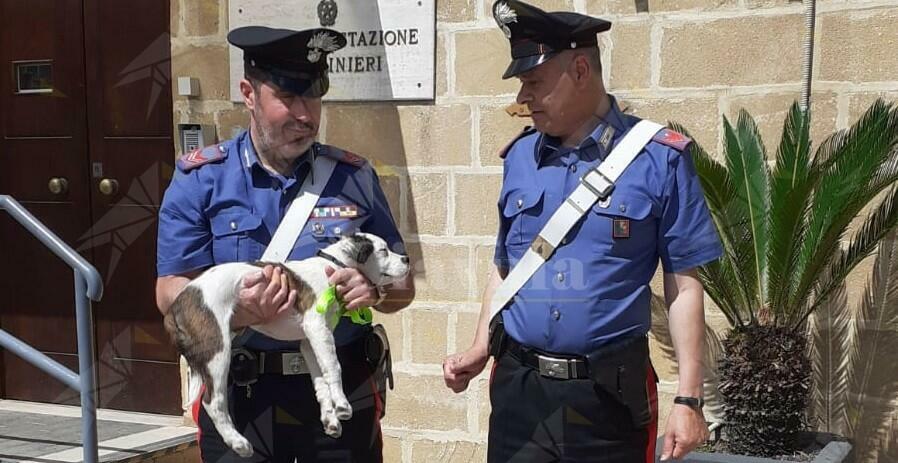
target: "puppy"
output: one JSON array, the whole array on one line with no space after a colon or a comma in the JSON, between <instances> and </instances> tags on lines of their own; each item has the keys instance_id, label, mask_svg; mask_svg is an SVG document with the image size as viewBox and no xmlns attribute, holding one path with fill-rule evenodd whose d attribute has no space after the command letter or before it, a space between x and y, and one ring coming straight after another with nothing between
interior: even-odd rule
<instances>
[{"instance_id":1,"label":"puppy","mask_svg":"<svg viewBox=\"0 0 898 463\"><path fill-rule=\"evenodd\" d=\"M313 308L318 297L329 285L324 268L337 265L357 269L376 286L382 286L401 280L409 271L408 257L393 253L382 238L369 234L359 233L344 238L319 252L314 258L277 264L288 278L290 289L297 290L297 300L292 312L268 324L251 326L254 330L278 340L300 341L300 350L309 369L321 413L321 420L327 435L338 438L342 431L340 420L351 419L352 409L344 393L332 330L328 320L339 320L335 312L341 308L334 302L323 315ZM190 368L188 400L190 404L199 397L201 383L205 385L202 403L225 443L241 456L248 457L254 453L251 444L235 429L228 412L227 384L231 355L230 320L234 312L243 278L253 272L259 272L265 263L228 263L212 267L190 282L176 298L164 320L166 328L180 353L186 358Z\"/></svg>"}]
</instances>

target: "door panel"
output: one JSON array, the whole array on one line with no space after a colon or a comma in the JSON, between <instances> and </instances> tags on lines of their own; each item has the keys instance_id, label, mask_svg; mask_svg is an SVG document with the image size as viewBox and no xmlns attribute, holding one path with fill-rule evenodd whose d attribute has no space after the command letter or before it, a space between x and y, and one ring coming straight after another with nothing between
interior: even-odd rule
<instances>
[{"instance_id":1,"label":"door panel","mask_svg":"<svg viewBox=\"0 0 898 463\"><path fill-rule=\"evenodd\" d=\"M168 1L60 0L0 0L0 154L5 166L0 172L0 193L12 195L99 269L107 287L102 301L94 306L98 360L99 406L108 408L181 414L178 356L167 340L154 300L156 215L164 188L171 176L173 158ZM72 272L6 216L0 216L0 326L77 371ZM77 394L7 353L2 354L0 393L3 398L77 404ZM53 93L14 95L13 60L52 60ZM66 177L68 192L56 195L48 191L48 181L55 177ZM102 179L118 180L118 190L108 195L98 189Z\"/></svg>"},{"instance_id":2,"label":"door panel","mask_svg":"<svg viewBox=\"0 0 898 463\"><path fill-rule=\"evenodd\" d=\"M0 172L0 193L11 195L66 242L73 243L90 222L89 182L87 169L81 4L79 0L41 0L31 1L1 0L0 6L0 146L3 168ZM5 213L0 213L0 253L3 263L0 267L0 327L77 371L77 349L73 297L73 272ZM40 401L70 403L74 393L59 382L3 350L2 394L5 398ZM16 94L13 61L51 60L53 92L40 94ZM67 179L67 192L53 195L48 188L48 180L55 177Z\"/></svg>"},{"instance_id":3,"label":"door panel","mask_svg":"<svg viewBox=\"0 0 898 463\"><path fill-rule=\"evenodd\" d=\"M156 217L164 188L171 176L173 161L172 120L172 99L170 77L169 2L157 0L134 0L124 3L114 0L85 0L85 45L87 66L90 155L92 163L102 163L104 174L91 180L95 193L102 178L118 181L118 191L110 195L94 194L91 208L95 226L90 238L96 265L107 281L108 289L97 309L97 345L99 357L100 404L104 407L166 413L181 413L178 390L180 386L178 357L162 326L161 317L155 306L155 263ZM104 63L100 67L89 63Z\"/></svg>"}]
</instances>

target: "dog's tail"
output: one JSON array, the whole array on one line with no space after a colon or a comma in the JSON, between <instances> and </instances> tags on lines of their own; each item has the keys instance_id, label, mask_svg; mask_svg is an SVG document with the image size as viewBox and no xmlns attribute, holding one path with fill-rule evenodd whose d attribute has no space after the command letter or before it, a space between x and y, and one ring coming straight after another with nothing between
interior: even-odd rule
<instances>
[{"instance_id":1,"label":"dog's tail","mask_svg":"<svg viewBox=\"0 0 898 463\"><path fill-rule=\"evenodd\" d=\"M190 409L196 400L198 400L202 392L203 380L200 374L192 368L188 367L188 371L187 392L183 406L184 409Z\"/></svg>"}]
</instances>

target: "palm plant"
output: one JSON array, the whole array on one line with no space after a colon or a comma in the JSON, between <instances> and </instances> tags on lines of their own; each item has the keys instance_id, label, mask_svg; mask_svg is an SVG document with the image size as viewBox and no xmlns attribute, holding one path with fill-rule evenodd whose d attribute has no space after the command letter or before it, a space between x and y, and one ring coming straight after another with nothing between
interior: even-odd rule
<instances>
[{"instance_id":1,"label":"palm plant","mask_svg":"<svg viewBox=\"0 0 898 463\"><path fill-rule=\"evenodd\" d=\"M812 154L809 115L794 104L786 118L782 139L774 159L770 160L755 123L747 111L740 112L735 127L724 117L724 162L718 162L697 144L692 147L692 156L706 195L707 203L723 244L725 256L699 270L706 291L733 327L724 341L724 350L719 370L728 448L732 452L767 456L790 451L798 431L803 430L811 386L806 329L808 317L835 296L851 270L876 249L878 243L898 224L898 108L879 100L849 129L832 135ZM868 206L873 208L857 229L850 225Z\"/></svg>"},{"instance_id":2,"label":"palm plant","mask_svg":"<svg viewBox=\"0 0 898 463\"><path fill-rule=\"evenodd\" d=\"M880 244L870 277L860 301L851 312L837 305L828 303L814 315L811 332L813 336L814 391L812 395L812 414L816 419L818 427L827 431L844 433L854 438L855 449L854 454L857 461L871 461L877 452L881 461L898 461L882 459L898 450L898 435L888 429L894 412L893 401L898 399L898 372L894 367L894 360L898 354L898 243L893 232Z\"/></svg>"}]
</instances>

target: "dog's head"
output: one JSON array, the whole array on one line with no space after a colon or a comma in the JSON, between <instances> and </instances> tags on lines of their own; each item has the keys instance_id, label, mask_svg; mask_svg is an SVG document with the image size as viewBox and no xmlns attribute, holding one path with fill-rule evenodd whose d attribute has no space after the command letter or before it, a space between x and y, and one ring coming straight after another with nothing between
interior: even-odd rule
<instances>
[{"instance_id":1,"label":"dog's head","mask_svg":"<svg viewBox=\"0 0 898 463\"><path fill-rule=\"evenodd\" d=\"M357 233L346 237L327 247L324 251L336 258L348 267L356 268L370 280L375 286L382 286L402 280L409 272L409 257L392 252L386 242L378 236L366 233Z\"/></svg>"}]
</instances>

